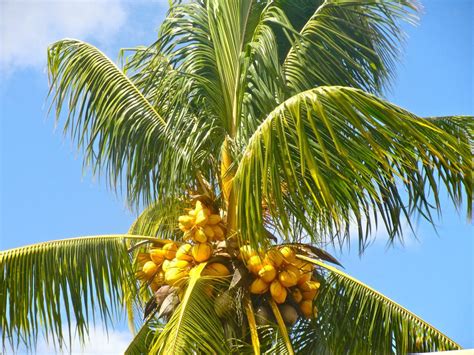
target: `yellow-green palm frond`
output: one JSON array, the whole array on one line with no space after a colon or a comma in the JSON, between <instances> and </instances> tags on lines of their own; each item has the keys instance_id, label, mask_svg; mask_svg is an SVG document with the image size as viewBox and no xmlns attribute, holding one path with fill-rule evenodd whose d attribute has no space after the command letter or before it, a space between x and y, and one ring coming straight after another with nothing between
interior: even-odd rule
<instances>
[{"instance_id":1,"label":"yellow-green palm frond","mask_svg":"<svg viewBox=\"0 0 474 355\"><path fill-rule=\"evenodd\" d=\"M150 347L150 353L177 354L183 354L195 351L199 352L223 354L228 352L228 345L224 333L223 326L214 309L214 297L210 296L206 289L210 285L208 279L202 277L201 273L207 263L201 263L191 271L182 295L181 301L162 330L157 331Z\"/></svg>"},{"instance_id":2,"label":"yellow-green palm frond","mask_svg":"<svg viewBox=\"0 0 474 355\"><path fill-rule=\"evenodd\" d=\"M467 116L463 121L423 119L381 99L357 89L342 87L319 87L293 96L275 109L257 129L241 156L233 186L237 196L237 222L243 239L254 244L268 243L264 227L269 213L272 222L285 238L291 239L296 224L303 227L316 244L326 240L344 242L348 236L350 222L358 225L360 250L365 247L372 228L382 221L392 241L396 237L403 238L402 217L410 221L411 215L418 213L432 223L431 210L440 211L441 204L437 193L441 185L446 188L455 205L467 200L467 212L471 213L470 197L472 192L471 167L472 151L468 137L457 136L460 132L472 130L473 119Z\"/></svg>"},{"instance_id":3,"label":"yellow-green palm frond","mask_svg":"<svg viewBox=\"0 0 474 355\"><path fill-rule=\"evenodd\" d=\"M316 319L300 322L293 331L293 342L297 348L298 352L306 354L327 354L336 353L359 354L363 353L404 354L409 353L453 350L460 349L459 345L432 326L392 300L338 269L323 262L300 255L301 259L316 265L327 275L315 303L319 314Z\"/></svg>"},{"instance_id":4,"label":"yellow-green palm frond","mask_svg":"<svg viewBox=\"0 0 474 355\"><path fill-rule=\"evenodd\" d=\"M121 187L122 178L126 185L126 191L130 202L138 204L142 198L145 203L155 200L160 192L160 197L180 194L182 186L192 185L194 178L195 161L201 161L209 155L207 142L214 132L212 125L203 130L197 129L193 113L182 107L179 111L170 106L170 101L158 102L159 106L154 106L134 84L127 75L99 50L91 45L77 40L65 39L53 44L48 50L48 65L51 83L51 95L58 120L63 109L67 103L68 113L65 123L65 131L69 131L79 147L85 150L85 165L92 165L94 172L105 170L109 178L109 184L114 188ZM167 79L168 71L162 71L163 80Z\"/></svg>"},{"instance_id":5,"label":"yellow-green palm frond","mask_svg":"<svg viewBox=\"0 0 474 355\"><path fill-rule=\"evenodd\" d=\"M319 86L332 85L349 86L371 92L380 92L393 76L396 58L397 60L403 40L403 33L400 27L400 21L415 22L417 6L414 1L398 0L381 1L365 0L352 1L342 0L313 1L313 14L294 37L292 44L283 64L286 80L293 94Z\"/></svg>"},{"instance_id":6,"label":"yellow-green palm frond","mask_svg":"<svg viewBox=\"0 0 474 355\"><path fill-rule=\"evenodd\" d=\"M158 237L162 239L176 239L176 235L181 233L178 228L177 223L179 215L183 214L186 207L190 207L188 203L182 199L177 198L175 199L168 199L157 201L153 203L143 210L131 226L128 232L130 234L141 235L145 235L153 237Z\"/></svg>"},{"instance_id":7,"label":"yellow-green palm frond","mask_svg":"<svg viewBox=\"0 0 474 355\"><path fill-rule=\"evenodd\" d=\"M46 338L62 346L69 342L75 331L81 341L87 335L89 325L99 319L107 328L124 308L124 299L127 294L137 295L136 283L127 249L129 239L142 237L125 235L109 235L68 239L42 243L8 250L0 251L0 327L2 331L2 345L9 343L14 349L21 341L30 346L34 345L39 335L43 334Z\"/></svg>"}]
</instances>

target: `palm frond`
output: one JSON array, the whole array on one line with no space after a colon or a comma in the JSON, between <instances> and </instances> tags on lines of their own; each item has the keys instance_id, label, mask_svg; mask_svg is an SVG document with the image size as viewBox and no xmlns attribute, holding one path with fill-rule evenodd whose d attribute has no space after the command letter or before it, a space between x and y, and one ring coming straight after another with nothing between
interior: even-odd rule
<instances>
[{"instance_id":1,"label":"palm frond","mask_svg":"<svg viewBox=\"0 0 474 355\"><path fill-rule=\"evenodd\" d=\"M168 199L156 201L143 210L131 226L128 232L129 234L144 235L166 239L175 239L178 231L176 222L180 214L182 214L186 207L189 207L187 203L181 199L175 198L177 199Z\"/></svg>"},{"instance_id":2,"label":"palm frond","mask_svg":"<svg viewBox=\"0 0 474 355\"><path fill-rule=\"evenodd\" d=\"M245 303L244 306L246 313L251 338L252 346L253 351L255 355L259 355L260 353L260 344L255 316L250 297L246 297L244 300Z\"/></svg>"},{"instance_id":3,"label":"palm frond","mask_svg":"<svg viewBox=\"0 0 474 355\"><path fill-rule=\"evenodd\" d=\"M105 169L109 178L110 185L115 188L125 178L127 194L130 202L139 203L141 197L147 202L156 198L159 192L163 195L172 195L182 191L182 185L192 185L194 162L200 160L199 152L207 152L202 146L202 140L213 133L212 129L203 132L197 130L187 110L183 109L178 111L169 108L169 103L164 103L162 110L168 115L166 121L159 112L121 70L115 64L96 48L84 42L66 39L53 44L48 50L48 64L51 82L51 95L56 108L56 117L60 117L63 107L67 103L69 112L65 124L65 128L85 151L85 165L92 165L95 172Z\"/></svg>"},{"instance_id":4,"label":"palm frond","mask_svg":"<svg viewBox=\"0 0 474 355\"><path fill-rule=\"evenodd\" d=\"M306 354L328 354L332 353L363 354L404 354L410 352L428 352L460 349L459 345L438 330L395 302L361 282L334 267L317 260L299 255L300 259L310 262L325 270L329 273L316 300L318 315L317 319L300 323L294 331L293 342L299 352Z\"/></svg>"},{"instance_id":5,"label":"palm frond","mask_svg":"<svg viewBox=\"0 0 474 355\"><path fill-rule=\"evenodd\" d=\"M211 353L228 353L228 349L221 323L214 310L214 305L213 298L206 294L205 287L209 285L209 281L201 277L201 273L207 263L201 263L190 273L186 288L180 303L169 320L164 327L161 332L157 332L151 346L151 353L179 354L194 352L192 351Z\"/></svg>"},{"instance_id":6,"label":"palm frond","mask_svg":"<svg viewBox=\"0 0 474 355\"><path fill-rule=\"evenodd\" d=\"M453 121L447 124L420 118L388 102L356 89L341 87L320 87L293 96L275 109L258 128L241 155L233 185L237 198L237 223L243 239L254 244L268 243L264 227L268 216L283 236L289 239L295 223L303 226L315 244L328 240L343 243L347 240L350 223L357 223L360 251L366 246L371 230L381 218L391 240L403 237L402 216L410 222L411 215L418 213L432 223L432 210L440 211L441 207L438 195L440 185L446 187L454 203L458 205L466 198L470 214L472 187L471 173L472 146L466 139L455 136L461 132L460 125L472 128L473 120Z\"/></svg>"},{"instance_id":7,"label":"palm frond","mask_svg":"<svg viewBox=\"0 0 474 355\"><path fill-rule=\"evenodd\" d=\"M288 355L294 355L293 345L292 344L289 337L287 328L285 324L279 309L274 300L270 298L269 303L270 305L278 326L278 330L285 345Z\"/></svg>"},{"instance_id":8,"label":"palm frond","mask_svg":"<svg viewBox=\"0 0 474 355\"><path fill-rule=\"evenodd\" d=\"M149 353L151 342L154 336L155 330L157 326L154 321L155 312L149 315L143 324L140 329L134 337L127 348L124 353L125 355L144 354Z\"/></svg>"},{"instance_id":9,"label":"palm frond","mask_svg":"<svg viewBox=\"0 0 474 355\"><path fill-rule=\"evenodd\" d=\"M192 104L208 113L208 120L219 122L219 126L225 130L229 129L225 94L221 95L223 89L216 58L217 54L211 37L208 11L204 3L177 3L171 7L167 16L160 28L159 39L152 47L156 48L156 53L169 59L170 65L179 72L178 79L182 80L182 98L190 100Z\"/></svg>"},{"instance_id":10,"label":"palm frond","mask_svg":"<svg viewBox=\"0 0 474 355\"><path fill-rule=\"evenodd\" d=\"M74 330L82 341L87 334L90 321L95 322L97 315L107 328L124 308L124 298L126 294L136 294L137 290L129 256L127 252L127 240L134 239L140 240L147 237L125 235L109 235L68 239L42 243L0 252L0 327L2 331L2 344L9 342L12 347L17 347L21 341L29 346L34 345L40 333L61 346L71 342ZM67 336L64 330L68 330Z\"/></svg>"},{"instance_id":11,"label":"palm frond","mask_svg":"<svg viewBox=\"0 0 474 355\"><path fill-rule=\"evenodd\" d=\"M290 49L283 64L286 80L293 94L319 86L330 85L349 86L362 89L369 92L380 92L385 85L393 75L395 66L395 61L399 55L403 36L400 26L400 20L414 22L416 18L414 12L417 8L412 1L399 0L381 1L368 0L354 1L327 0L320 1L312 16L301 29L299 35L295 36Z\"/></svg>"},{"instance_id":12,"label":"palm frond","mask_svg":"<svg viewBox=\"0 0 474 355\"><path fill-rule=\"evenodd\" d=\"M259 16L254 20L256 24L253 30L252 36L246 41L244 54L245 56L241 85L243 89L241 123L239 127L238 133L244 141L248 139L261 122L272 109L283 101L285 97L285 83L284 74L279 60L276 28L287 27L291 27L291 23L287 19L285 14L276 2L270 2L259 12ZM256 17L255 13L252 17Z\"/></svg>"}]
</instances>

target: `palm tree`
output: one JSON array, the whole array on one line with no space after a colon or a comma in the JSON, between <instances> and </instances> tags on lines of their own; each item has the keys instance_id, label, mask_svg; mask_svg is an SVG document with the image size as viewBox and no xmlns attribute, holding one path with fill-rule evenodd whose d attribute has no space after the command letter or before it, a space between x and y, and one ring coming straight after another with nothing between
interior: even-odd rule
<instances>
[{"instance_id":1,"label":"palm tree","mask_svg":"<svg viewBox=\"0 0 474 355\"><path fill-rule=\"evenodd\" d=\"M388 87L403 38L399 22L416 20L417 7L409 0L276 0L204 0L172 3L154 45L121 51L121 65L116 65L94 46L71 38L56 42L47 49L52 101L58 118L66 105L65 129L85 152L85 164L106 175L110 186L125 190L131 207L144 209L126 234L64 239L0 252L0 314L3 346L34 345L40 333L61 346L71 340L72 330L85 339L90 322L98 319L107 327L125 310L136 335L127 353L228 353L235 352L302 353L389 353L457 349L459 345L401 306L334 266L339 263L322 248L329 243L341 246L349 242L349 225L357 225L360 252L368 245L372 229L381 224L387 229L391 242L403 238L402 220L420 216L432 223L434 214L442 209L438 193L443 188L458 207L466 200L468 217L472 215L472 117L419 117L376 96ZM211 242L212 257L198 263L189 253L188 270L177 283L156 281L160 253L172 252L190 238L196 246L199 212L209 224L212 213L226 240ZM317 285L308 309L303 309L295 294L299 286L267 290L260 265L257 271L248 256L266 257L265 265L276 265L270 255L284 256L277 265L310 267L311 285ZM213 263L225 266L224 273L210 273ZM266 288L256 292L255 281ZM281 302L280 293L291 293ZM207 231L202 238L212 239Z\"/></svg>"}]
</instances>

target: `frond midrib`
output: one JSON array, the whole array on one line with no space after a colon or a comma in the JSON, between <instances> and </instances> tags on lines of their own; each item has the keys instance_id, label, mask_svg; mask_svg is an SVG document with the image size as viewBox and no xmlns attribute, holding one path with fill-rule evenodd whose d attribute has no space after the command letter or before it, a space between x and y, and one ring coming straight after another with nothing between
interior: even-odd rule
<instances>
[{"instance_id":1,"label":"frond midrib","mask_svg":"<svg viewBox=\"0 0 474 355\"><path fill-rule=\"evenodd\" d=\"M33 248L40 249L44 247L51 247L60 244L71 242L90 240L99 239L124 239L139 240L160 241L160 239L147 236L134 235L126 234L110 234L112 235L107 235L87 236L68 238L49 241L42 242L14 248L4 250L0 250L0 255L16 253L23 250Z\"/></svg>"},{"instance_id":2,"label":"frond midrib","mask_svg":"<svg viewBox=\"0 0 474 355\"><path fill-rule=\"evenodd\" d=\"M314 259L301 255L297 255L298 259L315 264L352 282L360 286L365 289L376 297L380 298L386 304L391 308L398 308L400 312L405 314L405 316L413 319L427 329L432 329L435 333L440 334L453 346L462 349L462 347L435 327L425 321L415 314L396 302L364 283L359 280L332 266L318 260Z\"/></svg>"}]
</instances>

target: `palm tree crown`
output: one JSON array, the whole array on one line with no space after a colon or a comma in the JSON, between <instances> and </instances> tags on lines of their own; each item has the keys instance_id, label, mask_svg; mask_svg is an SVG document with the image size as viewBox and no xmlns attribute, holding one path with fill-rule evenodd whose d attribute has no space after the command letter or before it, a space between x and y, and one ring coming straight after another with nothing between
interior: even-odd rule
<instances>
[{"instance_id":1,"label":"palm tree crown","mask_svg":"<svg viewBox=\"0 0 474 355\"><path fill-rule=\"evenodd\" d=\"M455 342L399 305L336 268L337 261L321 248L329 242L340 246L349 241L349 225L357 224L359 247L363 252L376 225L383 224L392 240L403 237L402 222L419 215L431 222L433 213L442 210L438 192L443 187L457 206L466 201L468 217L472 215L472 117L419 117L379 97L390 84L403 36L400 21L416 21L417 4L407 0L274 0L203 0L172 3L154 44L121 52L120 66L115 64L96 48L79 40L65 39L50 45L48 56L52 103L58 118L67 106L65 129L85 152L85 163L106 174L111 187L124 187L131 207L146 207L127 234L69 239L0 252L0 314L3 343L34 342L41 329L61 344L65 341L62 325L64 319L84 337L90 318L97 312L108 325L115 312L125 309L140 329L127 352L132 353L241 352L356 353L399 353L460 348ZM213 244L213 258L227 266L233 276L211 277L206 262L195 264L183 283L152 287L154 278L145 280L143 265L174 239L179 247L190 231L186 218L177 218L198 205L216 216L217 231L225 232L225 240ZM247 270L242 247L261 253L295 251L294 262L311 266L312 280L322 286L313 302L319 311L306 318L299 311L296 324L289 326L284 309L267 294L256 296L249 283L259 278ZM258 322L259 310L267 308L272 312L268 322ZM141 323L132 316L146 308L146 320ZM133 274L139 268L138 277L146 282L136 282ZM215 308L226 299L228 309ZM157 301L166 288L168 297Z\"/></svg>"}]
</instances>

